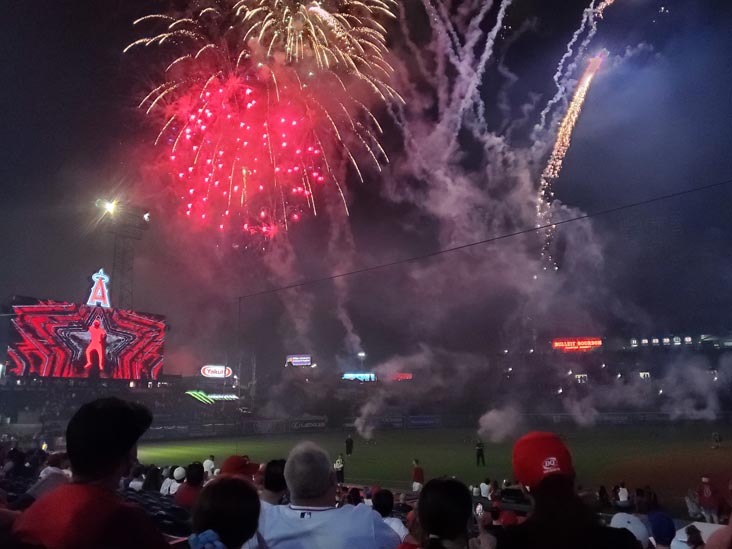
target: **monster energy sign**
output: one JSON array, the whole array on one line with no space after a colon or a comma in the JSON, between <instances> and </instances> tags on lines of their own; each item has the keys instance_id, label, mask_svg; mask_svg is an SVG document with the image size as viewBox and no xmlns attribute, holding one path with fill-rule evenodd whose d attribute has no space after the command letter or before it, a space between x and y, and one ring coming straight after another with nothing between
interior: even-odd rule
<instances>
[{"instance_id":1,"label":"monster energy sign","mask_svg":"<svg viewBox=\"0 0 732 549\"><path fill-rule=\"evenodd\" d=\"M235 394L208 394L202 391L194 390L188 390L185 394L190 396L202 403L207 404L213 404L219 401L236 401L240 398Z\"/></svg>"}]
</instances>

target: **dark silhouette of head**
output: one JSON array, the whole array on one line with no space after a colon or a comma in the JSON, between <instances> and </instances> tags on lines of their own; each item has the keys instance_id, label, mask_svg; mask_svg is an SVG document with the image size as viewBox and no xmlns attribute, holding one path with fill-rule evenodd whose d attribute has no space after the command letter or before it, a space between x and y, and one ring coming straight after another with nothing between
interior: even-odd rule
<instances>
[{"instance_id":1,"label":"dark silhouette of head","mask_svg":"<svg viewBox=\"0 0 732 549\"><path fill-rule=\"evenodd\" d=\"M467 530L469 521L472 516L472 497L467 487L462 483L454 479L433 479L426 483L421 492L418 505L418 514L420 523L424 531L430 538L427 549L442 547L442 540L458 540L463 538L467 539Z\"/></svg>"},{"instance_id":2,"label":"dark silhouette of head","mask_svg":"<svg viewBox=\"0 0 732 549\"><path fill-rule=\"evenodd\" d=\"M256 489L248 482L241 477L231 476L223 476L213 480L204 487L197 500L192 513L192 528L195 533L211 530L215 531L224 545L229 548L239 548L256 533L260 511L260 502Z\"/></svg>"}]
</instances>

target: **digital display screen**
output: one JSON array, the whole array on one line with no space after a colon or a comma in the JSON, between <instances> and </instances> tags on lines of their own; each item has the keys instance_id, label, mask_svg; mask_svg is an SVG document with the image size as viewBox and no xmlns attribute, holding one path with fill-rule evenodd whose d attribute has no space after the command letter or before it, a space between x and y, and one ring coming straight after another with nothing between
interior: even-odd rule
<instances>
[{"instance_id":1,"label":"digital display screen","mask_svg":"<svg viewBox=\"0 0 732 549\"><path fill-rule=\"evenodd\" d=\"M10 341L8 352L10 366L6 373L18 376L29 376L75 378L102 378L138 380L159 380L163 365L163 353L165 330L165 318L161 316L95 305L47 301L36 301L26 305L13 305L12 312Z\"/></svg>"}]
</instances>

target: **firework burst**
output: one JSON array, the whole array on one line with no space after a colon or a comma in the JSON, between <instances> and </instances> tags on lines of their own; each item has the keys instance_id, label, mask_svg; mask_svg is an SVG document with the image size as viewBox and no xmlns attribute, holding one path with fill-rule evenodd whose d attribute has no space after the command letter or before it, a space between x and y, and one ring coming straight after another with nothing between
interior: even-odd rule
<instances>
[{"instance_id":1,"label":"firework burst","mask_svg":"<svg viewBox=\"0 0 732 549\"><path fill-rule=\"evenodd\" d=\"M539 198L537 204L537 215L540 225L547 225L552 222L551 203L554 197L553 183L560 175L564 159L571 144L572 133L580 114L590 86L601 65L606 54L601 54L592 58L581 77L565 115L559 127L555 143L547 165L542 174L539 189ZM551 246L556 228L553 224L545 230L545 236L541 251L542 258L555 269L559 268L551 254Z\"/></svg>"},{"instance_id":2,"label":"firework burst","mask_svg":"<svg viewBox=\"0 0 732 549\"><path fill-rule=\"evenodd\" d=\"M300 2L293 0L210 0L194 3L184 14L153 14L137 20L135 25L153 25L157 31L130 44L125 50L155 46L170 58L162 81L143 100L139 107L162 122L155 144L162 148L165 169L187 217L209 228L270 237L309 212L316 213L316 197L322 187L332 185L339 192L347 212L345 196L335 166L345 158L361 178L358 157L370 157L376 167L388 160L377 139L382 129L367 105L401 98L388 83L392 70L386 60L386 32L376 16L392 17L392 0Z\"/></svg>"}]
</instances>

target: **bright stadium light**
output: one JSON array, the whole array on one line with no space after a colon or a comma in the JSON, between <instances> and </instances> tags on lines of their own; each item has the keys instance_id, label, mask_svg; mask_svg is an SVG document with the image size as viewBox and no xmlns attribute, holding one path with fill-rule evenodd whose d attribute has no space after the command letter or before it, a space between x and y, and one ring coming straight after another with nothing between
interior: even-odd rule
<instances>
[{"instance_id":1,"label":"bright stadium light","mask_svg":"<svg viewBox=\"0 0 732 549\"><path fill-rule=\"evenodd\" d=\"M105 201L104 204L104 209L107 213L112 214L116 211L117 205L116 201Z\"/></svg>"},{"instance_id":2,"label":"bright stadium light","mask_svg":"<svg viewBox=\"0 0 732 549\"><path fill-rule=\"evenodd\" d=\"M362 359L366 357L366 353L362 351L361 351L357 353L357 356Z\"/></svg>"}]
</instances>

